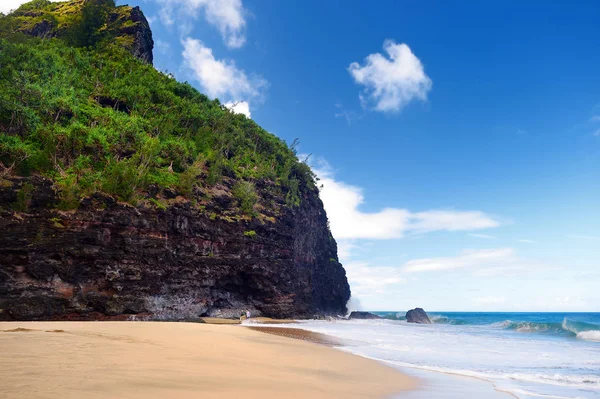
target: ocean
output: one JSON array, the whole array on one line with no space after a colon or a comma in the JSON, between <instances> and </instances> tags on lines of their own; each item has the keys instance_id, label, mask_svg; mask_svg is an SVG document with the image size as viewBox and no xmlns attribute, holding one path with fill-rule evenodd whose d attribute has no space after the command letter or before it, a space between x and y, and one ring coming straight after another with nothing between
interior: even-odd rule
<instances>
[{"instance_id":1,"label":"ocean","mask_svg":"<svg viewBox=\"0 0 600 399\"><path fill-rule=\"evenodd\" d=\"M305 321L292 326L341 338L350 344L339 349L384 362L425 380L425 385L431 380L434 386L446 386L438 392L430 390L420 396L418 392L409 398L477 398L516 397L521 399L546 398L600 398L600 313L493 313L429 312L433 325L408 324L404 318L405 312L374 312L384 318L380 320ZM471 377L473 390L468 383L461 382L461 389L446 389L453 379L447 376ZM480 386L476 388L475 380L479 384L489 384L488 392Z\"/></svg>"}]
</instances>

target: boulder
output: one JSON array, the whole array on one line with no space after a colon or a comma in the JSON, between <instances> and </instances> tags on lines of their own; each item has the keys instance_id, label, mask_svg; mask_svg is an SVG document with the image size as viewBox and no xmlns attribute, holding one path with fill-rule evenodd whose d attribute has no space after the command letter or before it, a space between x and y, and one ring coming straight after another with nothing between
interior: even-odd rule
<instances>
[{"instance_id":1,"label":"boulder","mask_svg":"<svg viewBox=\"0 0 600 399\"><path fill-rule=\"evenodd\" d=\"M360 311L354 311L349 315L348 319L380 319L381 317L372 313L368 312Z\"/></svg>"},{"instance_id":2,"label":"boulder","mask_svg":"<svg viewBox=\"0 0 600 399\"><path fill-rule=\"evenodd\" d=\"M431 324L431 321L428 316L426 312L421 308L414 308L416 309L409 310L406 314L406 319L408 323L427 324Z\"/></svg>"}]
</instances>

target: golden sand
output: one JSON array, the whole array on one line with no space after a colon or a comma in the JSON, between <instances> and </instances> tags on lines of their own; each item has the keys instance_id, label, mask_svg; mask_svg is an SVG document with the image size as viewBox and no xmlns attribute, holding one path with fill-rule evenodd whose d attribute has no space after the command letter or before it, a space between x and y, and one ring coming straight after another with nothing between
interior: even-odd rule
<instances>
[{"instance_id":1,"label":"golden sand","mask_svg":"<svg viewBox=\"0 0 600 399\"><path fill-rule=\"evenodd\" d=\"M19 322L15 323L0 323L0 398L145 398L312 398L377 398L412 388L415 381L400 373L376 362L313 343L257 332L245 327L189 323L149 322Z\"/></svg>"}]
</instances>

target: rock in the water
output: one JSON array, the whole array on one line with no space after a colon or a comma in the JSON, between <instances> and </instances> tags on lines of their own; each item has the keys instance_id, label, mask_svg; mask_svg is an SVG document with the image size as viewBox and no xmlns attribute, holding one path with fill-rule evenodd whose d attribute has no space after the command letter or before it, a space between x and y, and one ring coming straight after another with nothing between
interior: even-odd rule
<instances>
[{"instance_id":1,"label":"rock in the water","mask_svg":"<svg viewBox=\"0 0 600 399\"><path fill-rule=\"evenodd\" d=\"M428 316L426 312L421 308L414 308L416 309L409 310L406 314L406 319L408 323L429 324L431 324L431 321Z\"/></svg>"},{"instance_id":2,"label":"rock in the water","mask_svg":"<svg viewBox=\"0 0 600 399\"><path fill-rule=\"evenodd\" d=\"M349 315L348 319L380 319L381 317L372 313L368 312L360 311L354 311Z\"/></svg>"}]
</instances>

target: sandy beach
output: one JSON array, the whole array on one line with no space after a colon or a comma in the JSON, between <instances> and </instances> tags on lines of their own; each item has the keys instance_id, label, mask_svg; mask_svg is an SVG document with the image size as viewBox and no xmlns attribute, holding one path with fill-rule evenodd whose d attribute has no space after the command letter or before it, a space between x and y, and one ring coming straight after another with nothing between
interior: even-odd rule
<instances>
[{"instance_id":1,"label":"sandy beach","mask_svg":"<svg viewBox=\"0 0 600 399\"><path fill-rule=\"evenodd\" d=\"M217 398L251 397L270 398L371 398L385 397L415 387L415 380L374 361L345 353L323 345L251 330L245 327L187 323L149 322L21 322L0 324L0 398L196 398L200 397Z\"/></svg>"}]
</instances>

